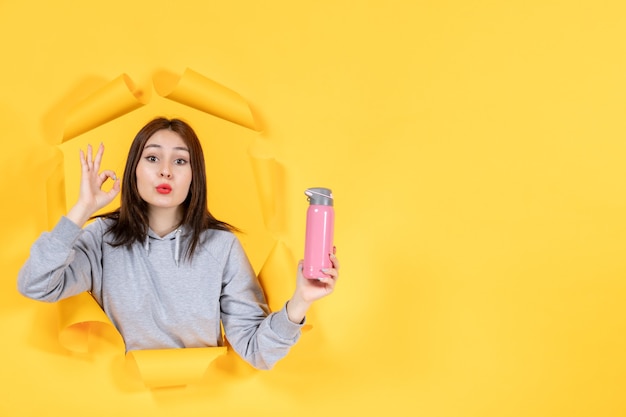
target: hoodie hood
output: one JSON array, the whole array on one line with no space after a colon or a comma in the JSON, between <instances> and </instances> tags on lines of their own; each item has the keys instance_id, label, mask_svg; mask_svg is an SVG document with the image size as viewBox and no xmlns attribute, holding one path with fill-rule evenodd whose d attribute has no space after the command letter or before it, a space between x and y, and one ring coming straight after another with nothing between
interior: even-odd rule
<instances>
[{"instance_id":1,"label":"hoodie hood","mask_svg":"<svg viewBox=\"0 0 626 417\"><path fill-rule=\"evenodd\" d=\"M181 250L181 243L184 227L185 226L181 226L166 235L162 237L158 236L150 227L148 230L144 245L145 250L149 253L150 249L151 241L155 242L172 242L174 246L174 259L177 266L179 265L180 254Z\"/></svg>"}]
</instances>

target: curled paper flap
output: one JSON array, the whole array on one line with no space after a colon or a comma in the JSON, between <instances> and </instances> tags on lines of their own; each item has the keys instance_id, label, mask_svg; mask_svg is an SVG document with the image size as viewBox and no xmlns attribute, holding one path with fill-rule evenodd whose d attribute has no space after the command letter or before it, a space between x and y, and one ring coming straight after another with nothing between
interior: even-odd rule
<instances>
[{"instance_id":1,"label":"curled paper flap","mask_svg":"<svg viewBox=\"0 0 626 417\"><path fill-rule=\"evenodd\" d=\"M153 79L154 87L157 93L164 97L204 112L259 132L258 127L247 101L234 91L190 69L186 69L182 76L178 77L172 74L163 72L155 75Z\"/></svg>"},{"instance_id":2,"label":"curled paper flap","mask_svg":"<svg viewBox=\"0 0 626 417\"><path fill-rule=\"evenodd\" d=\"M112 340L123 349L124 344L121 336L99 305L89 293L85 292L58 302L59 310L59 341L62 346L71 351L78 353L87 353L89 350L89 343L90 335L96 335L104 336Z\"/></svg>"},{"instance_id":3,"label":"curled paper flap","mask_svg":"<svg viewBox=\"0 0 626 417\"><path fill-rule=\"evenodd\" d=\"M197 348L163 349L132 351L126 355L126 368L137 373L147 388L167 387L192 384L200 381L215 358L227 353L227 347L204 347ZM59 322L60 326L59 339L62 345L69 350L76 353L87 353L90 349L90 336L112 340L120 352L124 352L124 343L122 337L91 294L85 292L78 295L59 301Z\"/></svg>"},{"instance_id":4,"label":"curled paper flap","mask_svg":"<svg viewBox=\"0 0 626 417\"><path fill-rule=\"evenodd\" d=\"M66 120L63 138L63 142L68 140L128 113L138 108L147 103L148 98L144 96L144 92L135 88L134 83L126 74L123 74L100 89L75 106L70 112Z\"/></svg>"},{"instance_id":5,"label":"curled paper flap","mask_svg":"<svg viewBox=\"0 0 626 417\"><path fill-rule=\"evenodd\" d=\"M66 206L65 181L63 153L57 149L55 161L50 163L55 163L55 166L46 183L46 189L47 193L46 198L49 230L52 230L58 221L59 218L67 213Z\"/></svg>"},{"instance_id":6,"label":"curled paper flap","mask_svg":"<svg viewBox=\"0 0 626 417\"><path fill-rule=\"evenodd\" d=\"M287 228L285 222L288 214L283 212L285 208L283 202L278 198L286 195L285 185L285 174L282 166L274 157L269 145L265 140L258 139L248 148L248 153L251 159L251 163L257 189L264 222L266 229L277 238L282 237Z\"/></svg>"},{"instance_id":7,"label":"curled paper flap","mask_svg":"<svg viewBox=\"0 0 626 417\"><path fill-rule=\"evenodd\" d=\"M133 361L146 387L151 388L160 388L193 384L199 382L206 372L209 365L218 357L226 353L227 347L206 347L202 348L164 349L130 351L127 355L127 361Z\"/></svg>"},{"instance_id":8,"label":"curled paper flap","mask_svg":"<svg viewBox=\"0 0 626 417\"><path fill-rule=\"evenodd\" d=\"M264 288L271 288L271 291L265 290L268 303L271 311L278 311L283 307L285 300L288 300L292 294L292 283L293 277L296 271L296 264L292 252L283 241L278 240L260 271L258 275L259 280ZM312 328L311 324L306 324L302 330L306 331Z\"/></svg>"},{"instance_id":9,"label":"curled paper flap","mask_svg":"<svg viewBox=\"0 0 626 417\"><path fill-rule=\"evenodd\" d=\"M295 264L290 250L282 241L277 240L271 252L259 272L258 277L264 288L273 288L275 291L265 291L269 306L272 311L280 310L283 307L284 301L289 299L291 289L288 285L284 285L279 280L284 280L285 284L292 279L295 272Z\"/></svg>"},{"instance_id":10,"label":"curled paper flap","mask_svg":"<svg viewBox=\"0 0 626 417\"><path fill-rule=\"evenodd\" d=\"M272 157L258 157L251 154L251 161L260 201L261 209L265 225L268 230L272 232L277 232L273 230L276 222L276 205L275 192L277 183L278 169L278 162Z\"/></svg>"}]
</instances>

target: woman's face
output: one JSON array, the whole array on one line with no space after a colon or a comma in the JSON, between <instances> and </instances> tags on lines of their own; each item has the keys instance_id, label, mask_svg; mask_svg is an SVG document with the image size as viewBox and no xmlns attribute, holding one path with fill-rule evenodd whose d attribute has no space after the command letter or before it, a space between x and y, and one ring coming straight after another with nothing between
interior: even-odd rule
<instances>
[{"instance_id":1,"label":"woman's face","mask_svg":"<svg viewBox=\"0 0 626 417\"><path fill-rule=\"evenodd\" d=\"M184 202L189 192L192 176L192 171L190 161L190 151L179 134L173 131L164 129L158 131L151 136L146 143L136 169L137 185L140 197L148 204L151 210L177 208Z\"/></svg>"}]
</instances>

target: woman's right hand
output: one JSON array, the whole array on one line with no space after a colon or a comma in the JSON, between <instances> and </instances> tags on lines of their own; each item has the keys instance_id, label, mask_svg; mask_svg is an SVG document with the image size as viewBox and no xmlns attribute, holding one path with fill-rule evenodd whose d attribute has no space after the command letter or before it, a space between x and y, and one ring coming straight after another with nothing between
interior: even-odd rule
<instances>
[{"instance_id":1,"label":"woman's right hand","mask_svg":"<svg viewBox=\"0 0 626 417\"><path fill-rule=\"evenodd\" d=\"M113 171L107 170L99 171L104 151L104 147L101 143L94 158L91 145L88 145L86 155L81 148L80 152L81 172L81 179L79 197L77 202L67 214L68 218L81 227L89 218L99 210L111 203L120 191L120 182ZM104 191L102 187L109 177L114 181L112 188L108 191Z\"/></svg>"}]
</instances>

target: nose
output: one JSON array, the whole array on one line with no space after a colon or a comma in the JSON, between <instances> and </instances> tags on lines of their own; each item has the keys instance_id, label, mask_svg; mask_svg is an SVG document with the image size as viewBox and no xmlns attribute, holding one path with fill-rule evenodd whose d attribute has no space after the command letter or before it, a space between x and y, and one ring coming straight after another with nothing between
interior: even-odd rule
<instances>
[{"instance_id":1,"label":"nose","mask_svg":"<svg viewBox=\"0 0 626 417\"><path fill-rule=\"evenodd\" d=\"M160 172L160 176L166 178L171 178L172 175L170 170L168 166L166 164L162 166Z\"/></svg>"}]
</instances>

